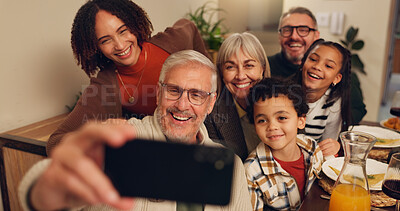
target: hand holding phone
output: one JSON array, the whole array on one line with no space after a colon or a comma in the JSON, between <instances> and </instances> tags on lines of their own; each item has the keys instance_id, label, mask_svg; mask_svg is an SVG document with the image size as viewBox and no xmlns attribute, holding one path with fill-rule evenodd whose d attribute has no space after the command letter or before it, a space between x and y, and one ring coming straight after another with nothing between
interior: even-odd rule
<instances>
[{"instance_id":1,"label":"hand holding phone","mask_svg":"<svg viewBox=\"0 0 400 211\"><path fill-rule=\"evenodd\" d=\"M106 147L105 173L109 176L116 188L122 196L142 197L208 204L226 205L230 202L232 180L234 161L234 155L232 151L221 147L215 147L196 145L192 145L135 139L126 143L125 145L119 148Z\"/></svg>"}]
</instances>

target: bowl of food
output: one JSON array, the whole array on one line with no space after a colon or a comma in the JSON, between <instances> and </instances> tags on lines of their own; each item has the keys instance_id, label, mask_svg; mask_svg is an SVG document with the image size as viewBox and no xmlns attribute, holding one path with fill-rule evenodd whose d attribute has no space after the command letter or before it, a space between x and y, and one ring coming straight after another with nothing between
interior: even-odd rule
<instances>
[{"instance_id":1,"label":"bowl of food","mask_svg":"<svg viewBox=\"0 0 400 211\"><path fill-rule=\"evenodd\" d=\"M391 117L393 118L389 118L381 121L380 124L383 128L384 127L398 131L400 131L400 118L396 117Z\"/></svg>"}]
</instances>

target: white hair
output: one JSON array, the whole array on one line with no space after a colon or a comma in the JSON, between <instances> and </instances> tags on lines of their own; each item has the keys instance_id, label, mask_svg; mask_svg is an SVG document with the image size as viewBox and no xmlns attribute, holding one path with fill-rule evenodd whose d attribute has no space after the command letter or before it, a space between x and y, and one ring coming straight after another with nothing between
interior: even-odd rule
<instances>
[{"instance_id":1,"label":"white hair","mask_svg":"<svg viewBox=\"0 0 400 211\"><path fill-rule=\"evenodd\" d=\"M163 65L160 73L159 82L164 82L165 77L168 72L175 67L179 65L190 64L196 64L204 66L208 68L209 68L212 73L211 82L211 92L216 92L217 90L217 72L216 67L207 57L200 53L196 51L192 50L184 50L172 54L166 59Z\"/></svg>"}]
</instances>

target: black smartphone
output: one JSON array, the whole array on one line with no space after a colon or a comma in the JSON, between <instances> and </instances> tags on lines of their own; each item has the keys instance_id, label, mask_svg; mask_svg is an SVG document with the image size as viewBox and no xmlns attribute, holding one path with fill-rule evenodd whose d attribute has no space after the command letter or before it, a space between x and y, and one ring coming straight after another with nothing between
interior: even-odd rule
<instances>
[{"instance_id":1,"label":"black smartphone","mask_svg":"<svg viewBox=\"0 0 400 211\"><path fill-rule=\"evenodd\" d=\"M109 177L118 191L123 196L141 197L157 199L162 199L186 202L207 204L226 205L230 202L234 162L234 153L227 149L220 147L215 147L165 142L150 140L142 140L136 139L126 143L125 145L119 148L106 147L105 153L105 172Z\"/></svg>"}]
</instances>

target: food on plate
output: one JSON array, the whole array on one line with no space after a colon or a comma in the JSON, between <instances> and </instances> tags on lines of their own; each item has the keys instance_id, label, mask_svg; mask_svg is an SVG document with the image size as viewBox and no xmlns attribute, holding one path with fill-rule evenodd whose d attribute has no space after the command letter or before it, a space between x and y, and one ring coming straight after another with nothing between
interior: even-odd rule
<instances>
[{"instance_id":1,"label":"food on plate","mask_svg":"<svg viewBox=\"0 0 400 211\"><path fill-rule=\"evenodd\" d=\"M391 198L385 194L381 191L375 191L371 193L371 206L378 207L383 207L394 206L396 202L396 200L392 198Z\"/></svg>"},{"instance_id":2,"label":"food on plate","mask_svg":"<svg viewBox=\"0 0 400 211\"><path fill-rule=\"evenodd\" d=\"M331 166L329 166L334 172L336 175L339 175L340 172L341 171Z\"/></svg>"},{"instance_id":3,"label":"food on plate","mask_svg":"<svg viewBox=\"0 0 400 211\"><path fill-rule=\"evenodd\" d=\"M391 150L391 148L373 148L368 155L368 158L376 160L381 162L386 163L387 161L388 156Z\"/></svg>"},{"instance_id":4,"label":"food on plate","mask_svg":"<svg viewBox=\"0 0 400 211\"><path fill-rule=\"evenodd\" d=\"M385 127L392 128L390 129L400 130L400 118L396 117L391 117L393 118L390 118L386 121L383 123Z\"/></svg>"},{"instance_id":5,"label":"food on plate","mask_svg":"<svg viewBox=\"0 0 400 211\"><path fill-rule=\"evenodd\" d=\"M381 173L383 174L377 174L367 175L368 183L371 186L373 186L384 179L385 173ZM344 175L343 177L346 181L353 182L353 181L357 184L361 185L362 187L363 183L363 178L356 177L351 175ZM329 166L334 172L337 175L339 175L340 172L341 171L331 166Z\"/></svg>"},{"instance_id":6,"label":"food on plate","mask_svg":"<svg viewBox=\"0 0 400 211\"><path fill-rule=\"evenodd\" d=\"M376 145L391 145L399 141L400 141L400 139L389 139L377 138L377 140L375 144Z\"/></svg>"},{"instance_id":7,"label":"food on plate","mask_svg":"<svg viewBox=\"0 0 400 211\"><path fill-rule=\"evenodd\" d=\"M385 173L383 173L379 174L367 175L369 185L373 186L378 183L384 179Z\"/></svg>"},{"instance_id":8,"label":"food on plate","mask_svg":"<svg viewBox=\"0 0 400 211\"><path fill-rule=\"evenodd\" d=\"M380 127L374 126L361 125L357 125L352 128L353 131L357 131L367 133L376 137L377 140L374 145L374 148L391 148L395 147L400 146L400 133L397 132L391 128L389 128L383 125L386 120L380 122L381 126Z\"/></svg>"}]
</instances>

